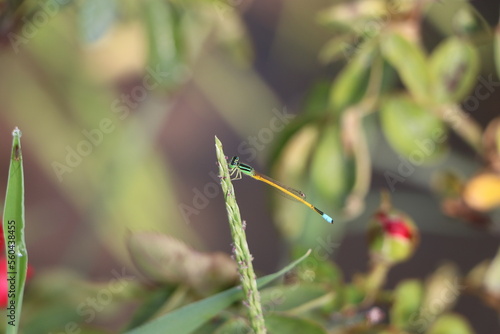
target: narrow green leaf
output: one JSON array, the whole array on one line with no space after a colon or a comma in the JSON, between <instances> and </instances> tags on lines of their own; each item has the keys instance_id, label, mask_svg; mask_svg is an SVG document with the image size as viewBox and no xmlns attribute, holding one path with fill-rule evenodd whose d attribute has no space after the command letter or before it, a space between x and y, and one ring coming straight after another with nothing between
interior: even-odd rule
<instances>
[{"instance_id":1,"label":"narrow green leaf","mask_svg":"<svg viewBox=\"0 0 500 334\"><path fill-rule=\"evenodd\" d=\"M213 296L185 306L163 316L153 321L133 330L126 332L126 334L147 334L168 333L185 334L190 333L198 328L228 306L244 297L240 286L238 286L217 294ZM309 250L307 253L278 272L258 279L256 285L260 288L268 284L275 279L289 271L309 255Z\"/></svg>"},{"instance_id":2,"label":"narrow green leaf","mask_svg":"<svg viewBox=\"0 0 500 334\"><path fill-rule=\"evenodd\" d=\"M330 39L322 48L319 54L319 58L322 63L328 63L336 61L342 59L342 58L349 59L355 51L357 46L361 43L361 39L357 38L354 33L350 32L346 32L348 33L341 34Z\"/></svg>"},{"instance_id":3,"label":"narrow green leaf","mask_svg":"<svg viewBox=\"0 0 500 334\"><path fill-rule=\"evenodd\" d=\"M148 62L150 66L158 71L168 71L168 75L167 79L161 82L162 86L167 87L177 80L182 76L181 70L179 65L180 61L180 42L177 36L179 25L176 13L171 3L159 0L152 0L144 2L144 18L146 23L146 27L149 49L149 57Z\"/></svg>"},{"instance_id":4,"label":"narrow green leaf","mask_svg":"<svg viewBox=\"0 0 500 334\"><path fill-rule=\"evenodd\" d=\"M438 46L431 56L430 63L430 78L435 101L441 103L458 102L465 98L475 83L479 70L479 56L477 51L473 45L465 40L454 37L450 37Z\"/></svg>"},{"instance_id":5,"label":"narrow green leaf","mask_svg":"<svg viewBox=\"0 0 500 334\"><path fill-rule=\"evenodd\" d=\"M315 300L324 296L330 292L327 288L322 285L316 284L296 284L298 285L275 286L261 290L261 301L265 310L268 311L279 311L281 312L288 311Z\"/></svg>"},{"instance_id":6,"label":"narrow green leaf","mask_svg":"<svg viewBox=\"0 0 500 334\"><path fill-rule=\"evenodd\" d=\"M323 81L323 80L314 84L308 92L306 96L303 110L310 116L314 117L316 119L323 116L329 105L329 96L331 84L329 81ZM291 127L289 124L289 128Z\"/></svg>"},{"instance_id":7,"label":"narrow green leaf","mask_svg":"<svg viewBox=\"0 0 500 334\"><path fill-rule=\"evenodd\" d=\"M160 290L155 291L144 299L143 303L135 313L126 329L132 329L141 325L151 318L167 301L171 297L174 290L172 287L167 287Z\"/></svg>"},{"instance_id":8,"label":"narrow green leaf","mask_svg":"<svg viewBox=\"0 0 500 334\"><path fill-rule=\"evenodd\" d=\"M426 56L424 50L415 42L409 40L398 32L393 32L385 35L381 42L381 47L382 53L387 60L397 71L401 79L412 95L420 102L429 100L429 80L426 61Z\"/></svg>"},{"instance_id":9,"label":"narrow green leaf","mask_svg":"<svg viewBox=\"0 0 500 334\"><path fill-rule=\"evenodd\" d=\"M5 202L3 221L3 227L7 259L8 302L7 309L7 334L14 334L18 332L20 319L21 315L22 303L26 278L28 261L26 246L24 238L24 181L22 159L21 145L20 141L21 133L17 127L13 132L13 140L11 157Z\"/></svg>"},{"instance_id":10,"label":"narrow green leaf","mask_svg":"<svg viewBox=\"0 0 500 334\"><path fill-rule=\"evenodd\" d=\"M364 95L367 87L373 62L377 54L374 43L370 42L367 42L360 45L358 50L354 53L354 57L350 63L346 65L336 79L332 88L330 98L330 102L332 107L337 114L349 106L359 102Z\"/></svg>"}]
</instances>

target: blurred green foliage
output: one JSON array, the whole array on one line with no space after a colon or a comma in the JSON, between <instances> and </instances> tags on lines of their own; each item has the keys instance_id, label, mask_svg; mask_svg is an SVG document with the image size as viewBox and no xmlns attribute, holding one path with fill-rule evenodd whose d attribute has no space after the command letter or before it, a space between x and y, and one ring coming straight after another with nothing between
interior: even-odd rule
<instances>
[{"instance_id":1,"label":"blurred green foliage","mask_svg":"<svg viewBox=\"0 0 500 334\"><path fill-rule=\"evenodd\" d=\"M234 282L234 263L224 256L192 250L180 241L203 248L202 238L182 221L177 204L175 174L157 141L181 96L202 94L237 135L245 139L260 132L263 122L278 113L279 99L251 65L254 55L241 13L248 4L243 1L199 0L90 1L52 0L45 2L0 0L0 113L6 128L21 127L30 156L54 188L102 240L102 246L124 265L109 282L92 283L67 270L57 269L36 275L27 294L23 319L24 333L58 332L106 333L110 327L145 333L140 324L159 332L155 324L185 327L198 333L249 332L245 306L234 303L241 298L237 288L216 293ZM360 0L329 3L284 1L272 57L280 57L282 62L305 71L312 62L308 55L315 54L324 67L301 110L274 138L272 148L251 151L260 157L269 154L272 177L305 191L309 200L334 218L335 225L324 224L312 211L273 195L271 202L274 220L293 258L311 248L313 253L279 284L261 289L266 325L271 333L474 333L467 320L451 310L461 294L470 291L499 313L498 271L500 255L479 265L464 278L451 264L442 265L424 282L413 278L399 282L393 290L383 289L393 264L408 259L418 246L404 238L410 217L405 214L384 222L373 217L376 235L370 248L370 269L347 280L337 266L328 261L349 224L375 205L373 200L379 192L372 179L377 174L392 193L405 182L441 196L443 212L466 225L482 226L486 234L498 226L500 195L497 185L500 179L500 126L493 119L485 130L464 103L494 93L487 83L494 69L483 64L493 64L500 77L500 27L491 27L471 4L462 0L426 1ZM483 160L479 166L449 145L452 132ZM299 41L301 51L284 55L282 47L292 36ZM423 230L440 229L430 220L414 222ZM394 245L406 247L403 255L390 262ZM411 193L406 199L408 206L416 205L418 197ZM320 28L322 36L309 37L313 25ZM31 228L41 235L47 228L40 224ZM194 137L200 129L181 129ZM82 250L74 244L67 254ZM173 143L182 151L183 141ZM312 7L316 15L306 17Z\"/></svg>"}]
</instances>

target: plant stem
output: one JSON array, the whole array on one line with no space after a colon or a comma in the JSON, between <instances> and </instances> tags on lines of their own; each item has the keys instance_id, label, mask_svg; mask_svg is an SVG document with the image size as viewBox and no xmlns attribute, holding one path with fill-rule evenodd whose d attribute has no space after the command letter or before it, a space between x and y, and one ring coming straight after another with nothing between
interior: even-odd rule
<instances>
[{"instance_id":1,"label":"plant stem","mask_svg":"<svg viewBox=\"0 0 500 334\"><path fill-rule=\"evenodd\" d=\"M437 110L438 114L455 132L458 135L479 154L483 153L482 140L482 129L478 122L473 119L469 114L465 112L456 104L450 104Z\"/></svg>"},{"instance_id":2,"label":"plant stem","mask_svg":"<svg viewBox=\"0 0 500 334\"><path fill-rule=\"evenodd\" d=\"M242 287L246 300L249 312L250 325L255 334L265 334L266 332L259 292L257 288L256 279L252 264L252 257L249 250L244 229L231 180L225 155L224 156L222 145L219 139L215 136L216 146L216 151L222 190L223 190L232 238L234 242L233 252L237 263Z\"/></svg>"},{"instance_id":3,"label":"plant stem","mask_svg":"<svg viewBox=\"0 0 500 334\"><path fill-rule=\"evenodd\" d=\"M367 277L365 285L366 290L366 294L365 298L363 302L364 305L371 305L374 301L378 292L380 291L386 280L388 272L392 265L382 261L373 263L370 272Z\"/></svg>"}]
</instances>

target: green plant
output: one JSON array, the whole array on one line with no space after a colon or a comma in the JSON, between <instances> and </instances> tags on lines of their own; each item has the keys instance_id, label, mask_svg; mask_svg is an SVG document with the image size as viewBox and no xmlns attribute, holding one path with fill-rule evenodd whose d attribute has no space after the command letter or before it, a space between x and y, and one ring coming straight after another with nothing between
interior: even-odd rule
<instances>
[{"instance_id":1,"label":"green plant","mask_svg":"<svg viewBox=\"0 0 500 334\"><path fill-rule=\"evenodd\" d=\"M500 206L500 124L495 101L500 73L500 28L491 25L471 3L459 0L373 0L339 1L328 4L295 0L281 2L278 23L270 19L276 7L243 1L161 0L16 1L0 1L0 124L19 125L24 130L23 145L30 178L38 190L27 209L30 223L25 230L31 253L40 268L27 284L20 327L23 333L77 332L86 333L264 333L474 333L475 322L458 313L454 306L463 294L472 294L498 314L500 253L491 251L467 274L449 261L413 278L397 269L421 261L422 254L440 251L426 249L429 236L472 241L472 235L495 240ZM246 200L236 203L250 192L238 193L245 180L234 191L219 140L216 147L219 174L211 170L214 158L211 152L214 129L240 157L286 184L303 190L309 200L334 218L334 225L326 224L313 211L274 195L264 199L251 192L255 212L264 212L258 204L268 203L277 232L275 253L247 241L241 218L250 217ZM18 135L14 140L3 224L7 243L9 221L23 222L22 163ZM343 267L361 261L350 254L348 260L333 257L348 233L368 235L353 247L366 250L366 269ZM249 249L291 264L274 274L256 278ZM228 229L219 216L225 202L235 255L205 250ZM24 253L18 265L20 293L29 271ZM279 108L286 101L296 101L296 88L310 90L303 102ZM250 235L258 234L259 220L247 218ZM14 234L18 245L24 246L22 226ZM22 293L12 300L20 309ZM229 243L215 245L229 251ZM252 51L251 40L259 47Z\"/></svg>"},{"instance_id":2,"label":"green plant","mask_svg":"<svg viewBox=\"0 0 500 334\"><path fill-rule=\"evenodd\" d=\"M7 277L3 278L8 282L5 286L8 290L1 292L7 294L6 315L7 320L6 333L10 334L18 333L20 326L21 314L23 303L23 297L28 271L28 256L24 233L25 224L24 203L24 182L23 161L21 146L21 131L16 127L13 132L12 152L10 159L9 174L7 185L3 218L3 233L5 249L5 255L7 260L3 269L7 271Z\"/></svg>"}]
</instances>

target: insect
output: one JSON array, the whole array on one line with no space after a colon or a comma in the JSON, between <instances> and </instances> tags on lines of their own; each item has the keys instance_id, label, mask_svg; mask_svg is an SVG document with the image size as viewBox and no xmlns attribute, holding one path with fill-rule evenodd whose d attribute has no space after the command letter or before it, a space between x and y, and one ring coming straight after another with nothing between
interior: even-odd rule
<instances>
[{"instance_id":1,"label":"insect","mask_svg":"<svg viewBox=\"0 0 500 334\"><path fill-rule=\"evenodd\" d=\"M233 156L229 163L230 174L232 180L238 180L242 178L242 174L244 174L262 182L266 183L279 190L283 193L302 203L320 215L329 223L332 224L333 223L333 219L322 211L316 207L305 200L306 197L304 193L298 190L283 185L276 181L264 175L257 172L254 168L247 164L240 162L240 158L237 156Z\"/></svg>"}]
</instances>

